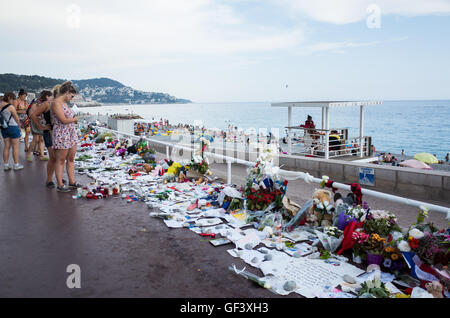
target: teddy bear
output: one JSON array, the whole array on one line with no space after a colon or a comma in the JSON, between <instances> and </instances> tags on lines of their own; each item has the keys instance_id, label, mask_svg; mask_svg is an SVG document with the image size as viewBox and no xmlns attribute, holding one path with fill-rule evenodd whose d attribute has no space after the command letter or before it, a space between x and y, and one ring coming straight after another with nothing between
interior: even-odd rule
<instances>
[{"instance_id":1,"label":"teddy bear","mask_svg":"<svg viewBox=\"0 0 450 318\"><path fill-rule=\"evenodd\" d=\"M148 174L153 170L153 166L152 166L148 164L144 164L143 166L143 170Z\"/></svg>"},{"instance_id":2,"label":"teddy bear","mask_svg":"<svg viewBox=\"0 0 450 318\"><path fill-rule=\"evenodd\" d=\"M317 227L318 226L332 226L333 215L332 208L333 208L332 199L332 194L330 191L322 189L316 189L313 194L313 205L309 210L306 215L306 225Z\"/></svg>"},{"instance_id":3,"label":"teddy bear","mask_svg":"<svg viewBox=\"0 0 450 318\"><path fill-rule=\"evenodd\" d=\"M433 282L426 283L425 286L426 290L431 294L432 294L434 298L443 298L443 293L442 295L443 288L442 284L438 281L431 281Z\"/></svg>"}]
</instances>

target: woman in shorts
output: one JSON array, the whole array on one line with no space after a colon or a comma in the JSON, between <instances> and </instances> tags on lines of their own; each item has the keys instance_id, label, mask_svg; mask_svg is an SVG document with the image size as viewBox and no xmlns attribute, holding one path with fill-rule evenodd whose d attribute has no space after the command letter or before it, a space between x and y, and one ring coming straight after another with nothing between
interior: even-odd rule
<instances>
[{"instance_id":1,"label":"woman in shorts","mask_svg":"<svg viewBox=\"0 0 450 318\"><path fill-rule=\"evenodd\" d=\"M4 162L4 170L7 171L11 169L9 162L10 149L12 149L12 155L14 163L13 169L18 170L23 169L23 165L19 164L19 141L21 136L21 132L19 126L20 120L18 115L16 111L17 104L17 100L15 94L11 92L4 93L4 95L0 104L0 110L2 115L5 119L9 127L1 129L1 133L4 140L3 158Z\"/></svg>"}]
</instances>

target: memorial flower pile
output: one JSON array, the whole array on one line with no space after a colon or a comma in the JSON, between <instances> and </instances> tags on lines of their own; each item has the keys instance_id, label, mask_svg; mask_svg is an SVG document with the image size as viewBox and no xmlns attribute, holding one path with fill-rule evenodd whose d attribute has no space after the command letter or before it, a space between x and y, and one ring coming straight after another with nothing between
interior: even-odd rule
<instances>
[{"instance_id":1,"label":"memorial flower pile","mask_svg":"<svg viewBox=\"0 0 450 318\"><path fill-rule=\"evenodd\" d=\"M383 266L392 270L399 270L403 268L403 260L401 252L397 247L390 246L386 246L383 252L383 255L384 259Z\"/></svg>"},{"instance_id":2,"label":"memorial flower pile","mask_svg":"<svg viewBox=\"0 0 450 318\"><path fill-rule=\"evenodd\" d=\"M255 165L248 169L246 183L240 190L231 185L215 184L207 178L205 184L180 177L190 169L205 174L209 171L209 162L205 155L210 142L206 137L200 137L200 147L186 162L166 159L154 164L144 164L145 156L154 152L145 141L141 140L133 145L129 142L119 141L114 149L106 149L105 144L93 144L77 159L77 166L86 168L91 161L94 170L101 167L101 171L87 174L105 182L125 181L122 197L131 203L135 198L124 196L128 192L134 192L137 199L145 201L150 209L157 208L161 211L153 211L151 215L163 218L167 226L188 228L204 237L219 234L236 245L236 256L255 267L262 262L270 262L274 256L293 257L287 265L298 268L309 262L312 272L325 263L327 271L335 270L349 285L358 285L360 276L366 269L367 264L375 264L399 278L409 271L407 256L412 256L430 267L448 274L448 261L450 253L450 233L438 230L427 222L428 212L425 208L420 209L416 222L407 229L400 229L395 214L384 210L372 210L359 197L357 206L349 195L338 204L331 191L320 189L321 193L315 193L303 207L288 203L293 213L287 213L286 192L290 175L274 165L276 152L269 148L263 149ZM361 288L354 287L353 296L382 298L395 297L390 292L392 285L382 283L379 276L374 275L361 284ZM290 284L279 285L276 280L268 280L283 296L296 289ZM328 217L328 223L308 224L306 218L319 215ZM351 274L343 275L339 271L353 254L354 264L346 264ZM107 160L113 161L119 170L108 174ZM261 253L250 254L257 244L261 243L267 247L257 249ZM333 184L325 175L322 179L322 187ZM230 226L215 225L216 218L223 223L227 221ZM98 149L105 150L105 154L98 156ZM239 227L246 225L254 226L243 230ZM425 270L418 261L415 267ZM135 152L129 152L130 146L134 146ZM273 273L277 279L286 279ZM108 154L109 160L100 159ZM279 272L289 273L281 267ZM316 296L306 292L306 297ZM338 223L341 215L344 222ZM346 293L341 283L342 293ZM87 136L86 141L94 140ZM124 156L122 160L115 155ZM126 170L128 175L121 174ZM336 252L341 246L342 251ZM362 264L355 267L354 263ZM292 226L293 230L286 230Z\"/></svg>"},{"instance_id":3,"label":"memorial flower pile","mask_svg":"<svg viewBox=\"0 0 450 318\"><path fill-rule=\"evenodd\" d=\"M386 240L386 239L382 237L378 234L377 233L374 233L370 234L366 241L362 244L362 248L368 253L375 254L382 254L385 246Z\"/></svg>"},{"instance_id":4,"label":"memorial flower pile","mask_svg":"<svg viewBox=\"0 0 450 318\"><path fill-rule=\"evenodd\" d=\"M384 283L381 280L379 275L375 275L375 276L372 280L368 280L361 285L361 288L358 293L358 296L362 298L390 298L391 293L390 292L386 287Z\"/></svg>"},{"instance_id":5,"label":"memorial flower pile","mask_svg":"<svg viewBox=\"0 0 450 318\"><path fill-rule=\"evenodd\" d=\"M412 237L410 243L411 248L422 261L429 265L439 265L448 266L450 257L450 235L442 233L424 233L420 238L416 238Z\"/></svg>"},{"instance_id":6,"label":"memorial flower pile","mask_svg":"<svg viewBox=\"0 0 450 318\"><path fill-rule=\"evenodd\" d=\"M287 180L281 181L274 172L273 161L274 154L270 148L264 149L255 166L247 171L248 173L246 186L243 192L247 202L247 208L252 211L265 210L270 207L274 210L280 210L283 206L282 199L285 194L288 182Z\"/></svg>"},{"instance_id":7,"label":"memorial flower pile","mask_svg":"<svg viewBox=\"0 0 450 318\"><path fill-rule=\"evenodd\" d=\"M191 162L191 166L192 170L198 171L199 173L204 175L205 174L211 175L213 173L210 171L208 158L205 156L205 152L207 151L210 144L210 141L204 137L200 137L200 147L193 155Z\"/></svg>"},{"instance_id":8,"label":"memorial flower pile","mask_svg":"<svg viewBox=\"0 0 450 318\"><path fill-rule=\"evenodd\" d=\"M340 238L343 233L343 231L342 231L336 227L332 226L329 226L324 228L324 233L328 235L336 238Z\"/></svg>"},{"instance_id":9,"label":"memorial flower pile","mask_svg":"<svg viewBox=\"0 0 450 318\"><path fill-rule=\"evenodd\" d=\"M397 225L396 220L397 222L396 216L392 213L386 211L380 210L371 210L366 216L364 221L364 225L363 227L366 233L370 234L375 233L379 234L383 237L387 237L391 232L396 231L401 231L400 227Z\"/></svg>"}]
</instances>

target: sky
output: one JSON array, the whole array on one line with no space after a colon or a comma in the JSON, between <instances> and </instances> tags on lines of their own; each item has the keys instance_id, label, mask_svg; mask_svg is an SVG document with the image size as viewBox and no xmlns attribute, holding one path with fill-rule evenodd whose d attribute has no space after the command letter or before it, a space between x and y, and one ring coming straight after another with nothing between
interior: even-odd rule
<instances>
[{"instance_id":1,"label":"sky","mask_svg":"<svg viewBox=\"0 0 450 318\"><path fill-rule=\"evenodd\" d=\"M428 99L450 99L450 0L185 0L89 0L43 0L37 1L9 0L0 3L0 73L36 75L67 79L82 79L108 77L139 90L162 92L197 102L222 102L336 100L374 99L379 100Z\"/></svg>"}]
</instances>

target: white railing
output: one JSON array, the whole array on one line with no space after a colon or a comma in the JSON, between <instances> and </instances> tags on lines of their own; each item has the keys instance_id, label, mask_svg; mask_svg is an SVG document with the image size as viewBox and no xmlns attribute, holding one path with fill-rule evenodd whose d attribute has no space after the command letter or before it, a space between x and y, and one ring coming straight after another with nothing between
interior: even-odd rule
<instances>
[{"instance_id":1,"label":"white railing","mask_svg":"<svg viewBox=\"0 0 450 318\"><path fill-rule=\"evenodd\" d=\"M299 147L299 152L295 153L302 155L311 155L320 158L326 158L326 150L327 144L329 150L328 158L333 158L349 156L356 156L361 157L361 151L363 157L368 156L370 152L369 145L369 137L365 136L361 137L346 138L342 131L337 134L340 138L335 142L329 139L328 144L327 142L327 134L322 132L331 132L328 130L301 128L304 132L303 136L297 137L298 142L292 142L292 137L291 140L292 144L304 145Z\"/></svg>"},{"instance_id":2,"label":"white railing","mask_svg":"<svg viewBox=\"0 0 450 318\"><path fill-rule=\"evenodd\" d=\"M419 208L425 207L429 210L439 212L445 214L447 219L450 219L450 208L424 202L401 197L367 189L361 189L362 194L386 200ZM102 127L96 126L97 130L111 132L118 136L126 136L132 139L143 139L147 141L165 146L167 159L170 159L170 147L191 151L193 151L193 147L186 147L171 143L133 135ZM232 157L208 152L203 153L209 157L221 160L227 163L227 184L231 184L231 164L234 163L252 167L256 164L252 162ZM321 183L322 179L313 177L308 172L290 171L279 169L277 174L287 180L293 180L302 179L308 183L312 182L317 183ZM332 187L343 190L351 191L350 185L334 182Z\"/></svg>"}]
</instances>

